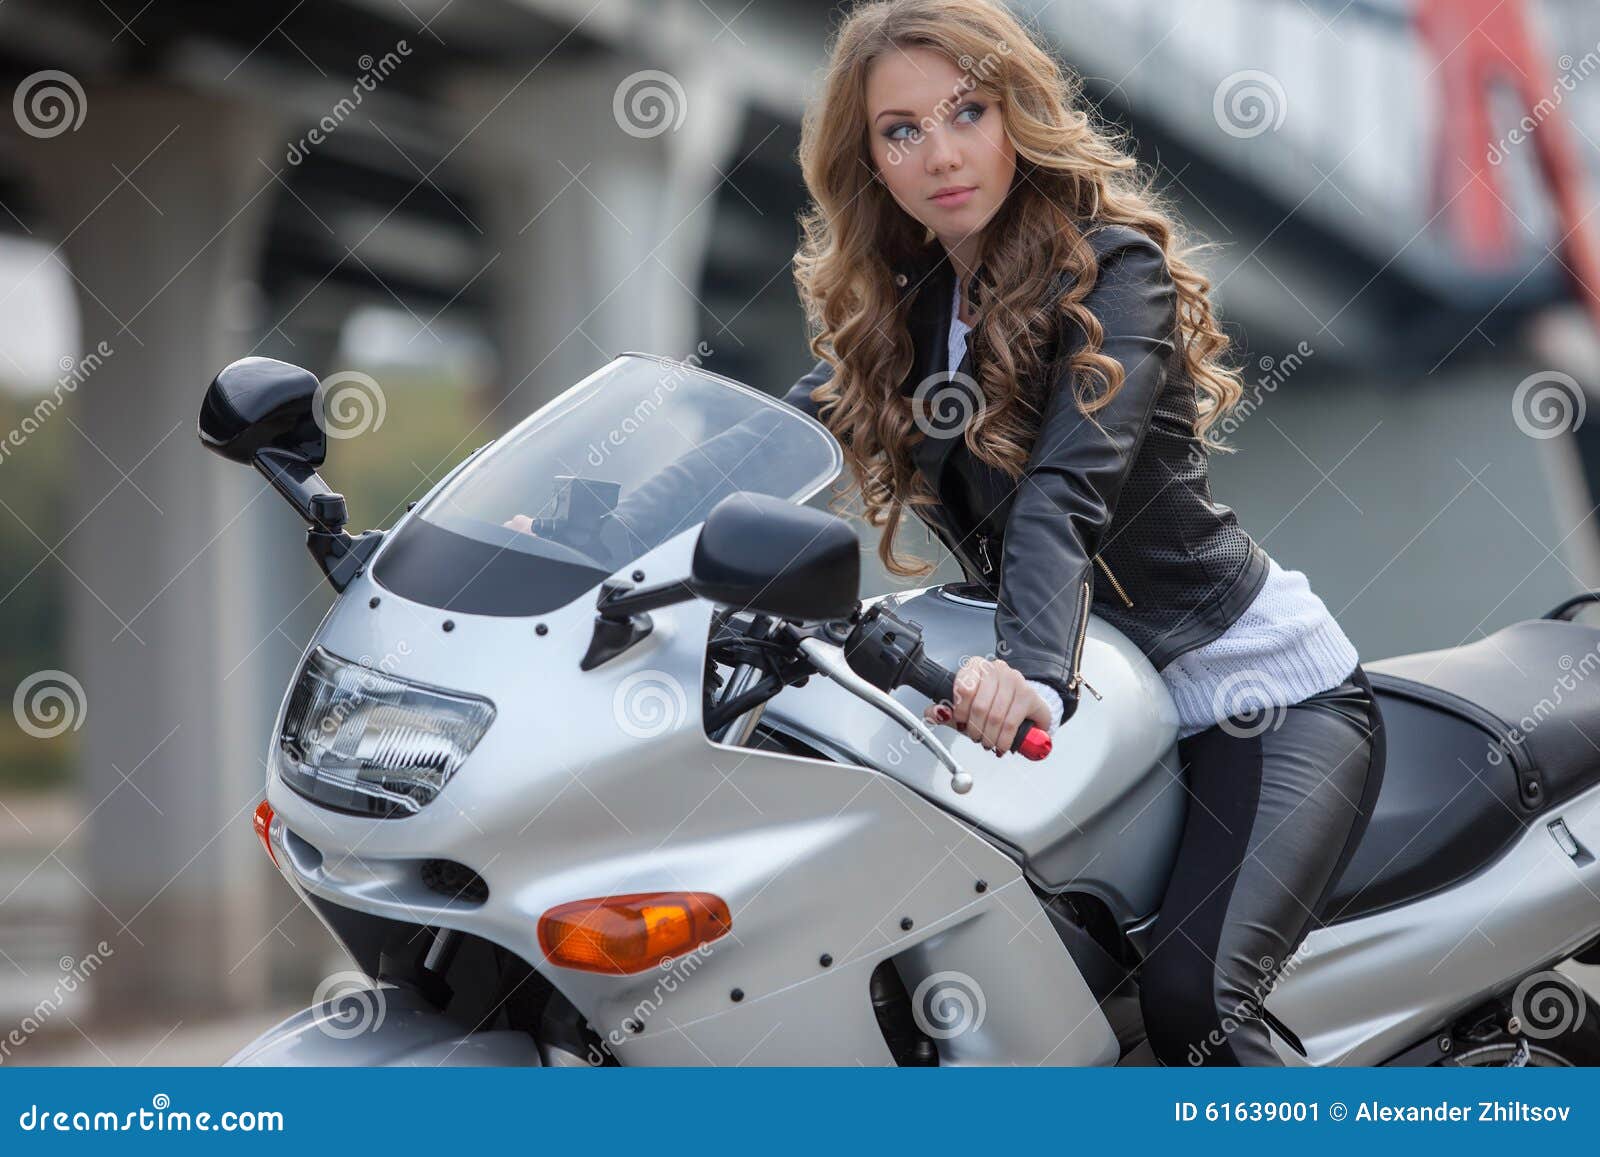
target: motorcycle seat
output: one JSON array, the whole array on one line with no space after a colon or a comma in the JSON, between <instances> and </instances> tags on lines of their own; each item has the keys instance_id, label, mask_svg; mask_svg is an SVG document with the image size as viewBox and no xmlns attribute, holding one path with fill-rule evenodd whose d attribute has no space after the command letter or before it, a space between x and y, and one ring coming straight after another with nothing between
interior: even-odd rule
<instances>
[{"instance_id":1,"label":"motorcycle seat","mask_svg":"<svg viewBox=\"0 0 1600 1157\"><path fill-rule=\"evenodd\" d=\"M1459 882L1493 860L1542 813L1600 781L1600 629L1556 618L1516 622L1468 645L1362 663L1379 701L1388 756L1383 781L1367 830L1319 914L1325 923L1346 920L1406 903Z\"/></svg>"}]
</instances>

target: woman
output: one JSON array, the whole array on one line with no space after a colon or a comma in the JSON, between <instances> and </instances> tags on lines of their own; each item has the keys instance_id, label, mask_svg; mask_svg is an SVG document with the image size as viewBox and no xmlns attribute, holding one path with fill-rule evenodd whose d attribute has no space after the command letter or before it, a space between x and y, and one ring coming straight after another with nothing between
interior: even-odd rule
<instances>
[{"instance_id":1,"label":"woman","mask_svg":"<svg viewBox=\"0 0 1600 1157\"><path fill-rule=\"evenodd\" d=\"M837 31L824 84L804 123L800 155L811 199L795 271L818 362L785 399L825 423L841 441L870 525L885 528L878 553L891 573L919 577L933 568L895 555L893 538L907 509L916 512L996 598L996 655L963 664L953 703L930 707L929 722L948 722L1000 756L1025 718L1053 730L1079 710L1081 690L1100 697L1080 666L1090 611L1120 629L1148 656L1172 693L1191 800L1179 854L1141 970L1142 1003L1151 1046L1162 1063L1280 1063L1260 1005L1285 961L1304 937L1364 828L1382 774L1381 722L1356 650L1298 571L1283 571L1209 494L1207 431L1243 392L1206 294L1210 283L1183 259L1178 229L1125 153L1078 108L1076 84L1007 11L984 0L889 0L859 5Z\"/></svg>"}]
</instances>

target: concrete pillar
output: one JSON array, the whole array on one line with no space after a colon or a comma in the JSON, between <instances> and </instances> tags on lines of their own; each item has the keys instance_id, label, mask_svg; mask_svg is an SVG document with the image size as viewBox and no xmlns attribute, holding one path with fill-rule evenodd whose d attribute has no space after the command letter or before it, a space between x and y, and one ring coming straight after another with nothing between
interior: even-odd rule
<instances>
[{"instance_id":1,"label":"concrete pillar","mask_svg":"<svg viewBox=\"0 0 1600 1157\"><path fill-rule=\"evenodd\" d=\"M496 299L495 338L503 356L493 426L505 429L615 355L631 349L685 359L694 353L699 331L697 293L715 209L714 192L733 163L743 111L741 95L713 68L688 63L667 74L620 56L607 60L547 61L518 86L515 78L470 78L457 88L454 101L466 139L460 152L476 176L477 203L483 206L490 280Z\"/></svg>"},{"instance_id":2,"label":"concrete pillar","mask_svg":"<svg viewBox=\"0 0 1600 1157\"><path fill-rule=\"evenodd\" d=\"M302 573L296 521L259 476L207 454L196 441L195 422L204 389L219 367L249 351L258 336L246 309L266 215L282 189L258 159L278 157L282 135L266 110L170 87L140 85L88 90L86 115L77 130L20 145L63 239L60 252L77 280L84 353L106 350L54 418L77 425L69 527L83 519L59 550L59 576L70 592L70 645L65 665L84 687L87 714L80 738L84 822L76 837L77 866L94 929L115 951L91 984L99 1019L185 1018L260 1001L265 982L268 864L250 829L251 810L262 794L267 731L284 684L249 660L270 628L258 593L283 565ZM260 549L268 525L282 555Z\"/></svg>"}]
</instances>

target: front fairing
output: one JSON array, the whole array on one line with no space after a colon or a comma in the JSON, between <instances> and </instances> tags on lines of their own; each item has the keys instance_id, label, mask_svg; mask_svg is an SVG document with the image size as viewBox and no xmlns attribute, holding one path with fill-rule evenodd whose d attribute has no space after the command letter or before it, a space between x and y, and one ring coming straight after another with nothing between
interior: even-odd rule
<instances>
[{"instance_id":1,"label":"front fairing","mask_svg":"<svg viewBox=\"0 0 1600 1157\"><path fill-rule=\"evenodd\" d=\"M462 929L512 950L546 973L626 1063L890 1063L866 994L876 963L958 932L995 946L994 966L1020 970L1053 995L1043 1010L1016 977L990 991L985 1032L958 1042L975 1050L1041 1057L1066 1040L1053 1059L1104 1058L1109 1036L1064 954L1024 930L1037 905L1015 863L989 842L891 777L868 768L717 744L704 733L700 692L713 607L697 599L653 612L654 629L639 645L589 672L578 669L593 625L593 606L581 601L526 621L439 611L389 595L367 575L355 580L314 641L337 655L393 657L392 673L492 699L499 710L494 725L437 799L409 818L375 819L330 812L272 779L268 798L278 816L273 845L292 884L341 907L394 921ZM537 920L549 907L586 897L681 889L714 892L734 912L734 932L676 968L615 977L550 967L537 944ZM426 884L422 863L448 859L477 872L489 889L481 903L440 895ZM695 537L688 532L636 560L648 582L685 573ZM639 1034L618 1031L650 1000L665 1008Z\"/></svg>"},{"instance_id":2,"label":"front fairing","mask_svg":"<svg viewBox=\"0 0 1600 1157\"><path fill-rule=\"evenodd\" d=\"M382 551L337 602L310 644L392 675L493 702L495 720L442 792L414 815L382 819L330 811L271 777L272 845L290 885L341 908L390 921L460 929L505 947L545 972L626 1064L889 1063L891 1058L866 996L871 971L887 957L934 975L967 950L979 955L949 966L994 969L985 1028L949 1046L968 1057L1050 1057L1056 1063L1104 1061L1114 1044L1080 977L1058 947L1027 933L1039 907L1015 863L996 846L892 777L870 768L716 743L705 734L701 700L713 606L695 599L651 612L652 630L638 644L588 672L580 669L594 626L594 587L544 611L522 615L488 614L410 598L383 583ZM734 931L680 966L618 977L552 967L537 944L538 919L550 907L588 897L667 890L711 891L734 912ZM628 561L626 576L647 584L687 576L699 527L691 524ZM435 892L422 866L429 860L450 860L478 874L488 890L483 899ZM804 502L834 478L839 460L832 458L792 500ZM671 1000L639 1033L620 1031L640 1009ZM809 437L814 422L785 407ZM448 478L428 500L440 503L451 488Z\"/></svg>"}]
</instances>

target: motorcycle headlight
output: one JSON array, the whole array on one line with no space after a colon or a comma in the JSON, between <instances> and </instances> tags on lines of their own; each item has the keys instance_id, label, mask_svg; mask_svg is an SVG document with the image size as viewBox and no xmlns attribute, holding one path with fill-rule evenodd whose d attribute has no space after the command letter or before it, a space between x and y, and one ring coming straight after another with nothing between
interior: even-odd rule
<instances>
[{"instance_id":1,"label":"motorcycle headlight","mask_svg":"<svg viewBox=\"0 0 1600 1157\"><path fill-rule=\"evenodd\" d=\"M438 795L479 741L496 714L492 702L412 682L335 656L318 646L308 656L291 695L275 745L277 772L288 786L317 803L343 811L385 818L414 814Z\"/></svg>"}]
</instances>

